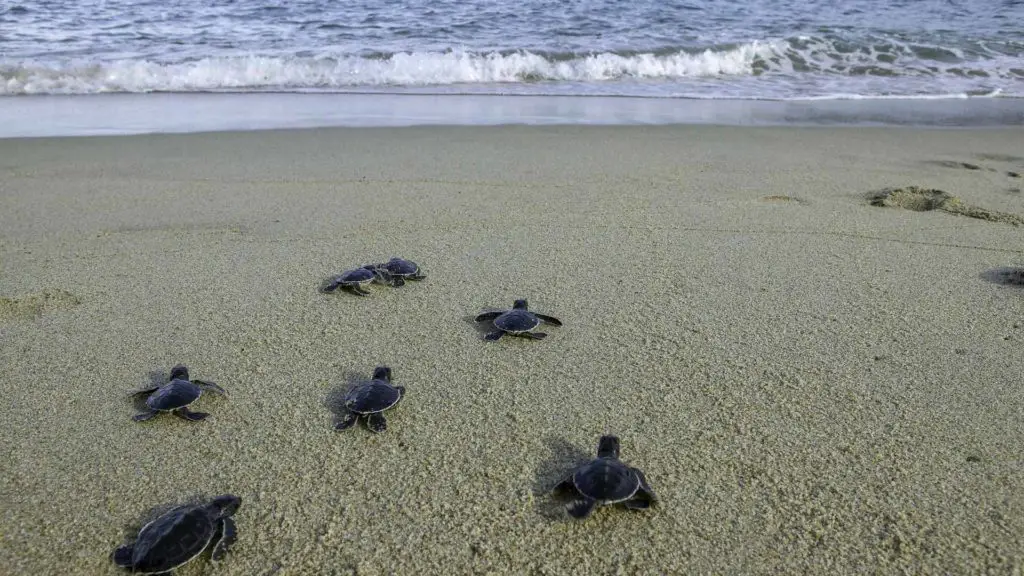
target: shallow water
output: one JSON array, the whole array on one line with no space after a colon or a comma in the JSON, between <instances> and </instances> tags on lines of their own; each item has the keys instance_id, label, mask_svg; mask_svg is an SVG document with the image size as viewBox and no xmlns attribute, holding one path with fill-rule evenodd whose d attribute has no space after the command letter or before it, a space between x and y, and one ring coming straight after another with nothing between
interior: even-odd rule
<instances>
[{"instance_id":1,"label":"shallow water","mask_svg":"<svg viewBox=\"0 0 1024 576\"><path fill-rule=\"evenodd\" d=\"M971 96L1024 97L1024 4L1018 0L979 2L857 0L841 4L790 0L743 2L714 0L553 2L546 0L511 2L409 0L399 3L365 0L351 3L305 2L282 6L263 0L158 2L119 0L21 0L0 10L0 95L175 91L355 91L591 95L745 99L940 98Z\"/></svg>"}]
</instances>

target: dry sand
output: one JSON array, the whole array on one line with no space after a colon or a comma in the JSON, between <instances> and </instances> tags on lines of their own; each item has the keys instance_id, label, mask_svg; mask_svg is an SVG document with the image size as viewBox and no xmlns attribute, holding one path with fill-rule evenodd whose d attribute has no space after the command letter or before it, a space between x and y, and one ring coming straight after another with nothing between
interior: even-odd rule
<instances>
[{"instance_id":1,"label":"dry sand","mask_svg":"<svg viewBox=\"0 0 1024 576\"><path fill-rule=\"evenodd\" d=\"M1024 215L1024 147L1024 132L863 128L579 127L330 129L326 130L0 141L0 436L6 455L0 466L0 565L4 574L120 574L108 557L152 508L230 491L242 497L238 544L218 568L203 559L178 572L182 575L868 573L1020 574L1024 561L1024 289L1013 269L1024 265L1024 226L948 213L871 206L865 194L888 187L938 189L990 214ZM604 508L584 522L571 522L544 490L593 451L605 431L621 436L624 460L645 470L661 502L647 514ZM376 364L388 364L408 391L384 434L333 430L327 398L351 379L368 376ZM166 416L135 424L128 393L180 362L229 390L230 397L203 396L195 408L213 413L201 424ZM375 288L372 297L319 294L316 288L329 274L396 254L420 262L430 278L399 289ZM485 342L470 318L519 297L566 322L545 340Z\"/></svg>"}]
</instances>

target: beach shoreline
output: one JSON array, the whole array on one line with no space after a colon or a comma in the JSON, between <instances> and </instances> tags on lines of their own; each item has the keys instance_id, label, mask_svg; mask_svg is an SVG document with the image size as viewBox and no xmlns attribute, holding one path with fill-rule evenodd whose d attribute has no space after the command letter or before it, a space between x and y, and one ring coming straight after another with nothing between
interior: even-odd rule
<instances>
[{"instance_id":1,"label":"beach shoreline","mask_svg":"<svg viewBox=\"0 0 1024 576\"><path fill-rule=\"evenodd\" d=\"M120 574L108 556L154 507L225 493L241 496L238 543L215 571L224 575L376 574L1017 573L1024 567L1024 396L1021 392L1024 289L1001 271L1024 268L1024 227L985 215L1024 216L1024 129L877 127L742 127L662 125L343 128L104 137L0 139L0 392L0 438L11 455L0 471L0 563L15 574ZM547 490L594 450L605 432L620 436L624 461L644 470L660 500L650 512L601 509L584 522L570 522ZM166 416L137 424L128 392L163 376L177 362L230 392L198 400L210 418L197 424ZM378 365L388 365L408 394L389 415L386 433L333 429L329 399ZM401 288L375 287L366 299L316 290L330 274L393 256L415 260L429 277ZM516 297L563 321L544 341L485 341L472 318L481 311L510 306ZM870 203L869 192L913 186L944 191L959 202L923 212ZM212 572L205 558L179 571L184 576Z\"/></svg>"},{"instance_id":2,"label":"beach shoreline","mask_svg":"<svg viewBox=\"0 0 1024 576\"><path fill-rule=\"evenodd\" d=\"M987 97L941 98L870 98L786 100L660 98L609 96L581 96L437 93L411 91L395 93L367 91L342 93L295 92L189 93L119 93L84 95L29 95L0 97L0 139L9 138L276 130L342 127L359 128L427 126L554 126L707 125L730 126L836 126L851 127L886 126L960 128L1021 128L1024 124L1024 98Z\"/></svg>"}]
</instances>

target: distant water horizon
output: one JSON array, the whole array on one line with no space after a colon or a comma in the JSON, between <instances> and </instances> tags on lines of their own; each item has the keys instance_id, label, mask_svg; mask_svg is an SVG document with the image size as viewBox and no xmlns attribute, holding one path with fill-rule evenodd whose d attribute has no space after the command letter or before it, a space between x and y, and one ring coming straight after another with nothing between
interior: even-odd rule
<instances>
[{"instance_id":1,"label":"distant water horizon","mask_svg":"<svg viewBox=\"0 0 1024 576\"><path fill-rule=\"evenodd\" d=\"M330 2L323 0L280 4L262 0L15 0L0 7L0 97L48 95L257 92L628 97L710 100L920 100L977 98L1024 99L1024 0L852 0L840 4L818 0L714 0L474 1L426 0Z\"/></svg>"}]
</instances>

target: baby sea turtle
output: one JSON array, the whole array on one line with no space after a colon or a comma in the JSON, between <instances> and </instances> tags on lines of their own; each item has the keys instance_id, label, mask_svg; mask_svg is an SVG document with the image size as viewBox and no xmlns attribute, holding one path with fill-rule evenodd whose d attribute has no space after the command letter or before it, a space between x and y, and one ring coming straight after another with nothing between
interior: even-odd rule
<instances>
[{"instance_id":1,"label":"baby sea turtle","mask_svg":"<svg viewBox=\"0 0 1024 576\"><path fill-rule=\"evenodd\" d=\"M485 336L485 340L498 340L505 334L532 338L537 340L547 337L546 333L533 331L543 322L556 326L561 326L563 322L553 317L528 311L527 299L518 299L511 310L488 312L478 315L475 320L479 322L492 320L497 330L489 333Z\"/></svg>"},{"instance_id":2,"label":"baby sea turtle","mask_svg":"<svg viewBox=\"0 0 1024 576\"><path fill-rule=\"evenodd\" d=\"M370 381L360 383L352 387L346 394L343 401L343 407L346 412L339 423L335 425L336 430L343 430L351 427L356 423L360 416L365 416L366 425L371 432L378 433L386 430L387 424L383 412L395 406L404 396L405 388L401 386L392 386L391 381L391 368L383 366L376 368Z\"/></svg>"},{"instance_id":3,"label":"baby sea turtle","mask_svg":"<svg viewBox=\"0 0 1024 576\"><path fill-rule=\"evenodd\" d=\"M365 268L386 273L390 280L391 285L395 287L399 287L404 285L406 280L413 280L418 281L426 278L417 264L411 261L396 257L392 257L388 262L377 264L372 264L365 266Z\"/></svg>"},{"instance_id":4,"label":"baby sea turtle","mask_svg":"<svg viewBox=\"0 0 1024 576\"><path fill-rule=\"evenodd\" d=\"M621 503L627 508L635 510L647 509L656 501L656 497L641 470L628 466L619 459L620 446L619 439L611 434L600 437L597 458L579 467L555 487L554 491L573 490L579 498L567 505L567 512L577 519L588 517L595 507Z\"/></svg>"},{"instance_id":5,"label":"baby sea turtle","mask_svg":"<svg viewBox=\"0 0 1024 576\"><path fill-rule=\"evenodd\" d=\"M226 391L215 383L199 380L190 380L188 368L183 365L178 365L172 368L169 382L146 389L135 391L132 395L150 394L145 403L148 410L133 416L134 421L147 421L161 412L172 412L177 416L190 421L198 421L208 417L208 413L189 411L188 406L194 402L201 396L204 389L226 395Z\"/></svg>"},{"instance_id":6,"label":"baby sea turtle","mask_svg":"<svg viewBox=\"0 0 1024 576\"><path fill-rule=\"evenodd\" d=\"M364 287L376 280L385 278L386 271L376 269L368 267L362 267L345 271L331 279L323 286L323 291L329 293L339 289L345 290L361 296L367 296L371 293Z\"/></svg>"},{"instance_id":7,"label":"baby sea turtle","mask_svg":"<svg viewBox=\"0 0 1024 576\"><path fill-rule=\"evenodd\" d=\"M213 562L221 560L235 540L237 532L235 524L231 517L239 507L242 501L239 497L228 494L217 497L205 504L179 506L168 511L143 527L132 545L121 546L115 550L112 556L116 565L131 570L132 574L169 575L170 571L187 563L202 553L205 549L210 548Z\"/></svg>"}]
</instances>

